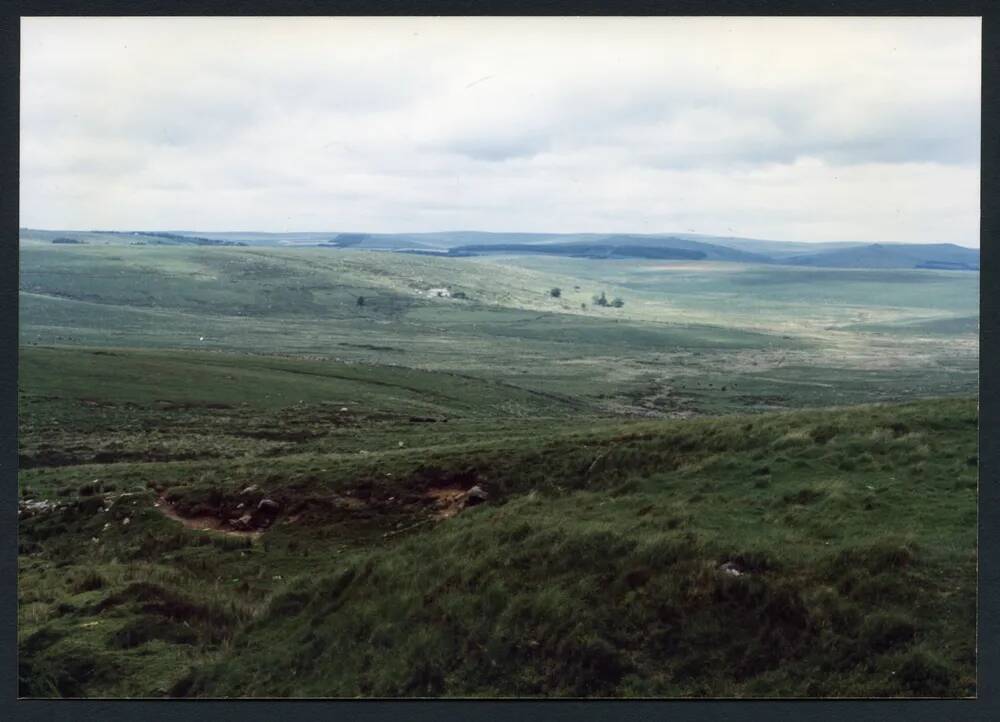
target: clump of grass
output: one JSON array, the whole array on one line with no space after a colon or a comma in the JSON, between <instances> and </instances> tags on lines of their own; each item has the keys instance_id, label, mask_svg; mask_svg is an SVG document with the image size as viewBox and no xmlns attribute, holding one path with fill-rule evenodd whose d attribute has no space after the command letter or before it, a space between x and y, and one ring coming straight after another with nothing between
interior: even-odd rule
<instances>
[{"instance_id":1,"label":"clump of grass","mask_svg":"<svg viewBox=\"0 0 1000 722\"><path fill-rule=\"evenodd\" d=\"M782 497L782 503L789 505L808 505L813 504L826 496L826 492L820 489L808 488L804 488L792 493L787 494Z\"/></svg>"},{"instance_id":2,"label":"clump of grass","mask_svg":"<svg viewBox=\"0 0 1000 722\"><path fill-rule=\"evenodd\" d=\"M909 692L916 696L923 697L935 697L954 696L962 693L957 688L953 671L939 656L925 649L915 649L905 655L898 669L897 674L900 680Z\"/></svg>"},{"instance_id":3,"label":"clump of grass","mask_svg":"<svg viewBox=\"0 0 1000 722\"><path fill-rule=\"evenodd\" d=\"M197 643L200 638L198 633L189 626L159 619L144 616L131 619L110 637L109 646L120 649L128 649L140 646L155 639L161 640L175 644L190 645Z\"/></svg>"},{"instance_id":4,"label":"clump of grass","mask_svg":"<svg viewBox=\"0 0 1000 722\"><path fill-rule=\"evenodd\" d=\"M93 570L89 570L78 576L72 583L72 591L77 594L102 589L106 587L108 583L106 578L98 572Z\"/></svg>"},{"instance_id":5,"label":"clump of grass","mask_svg":"<svg viewBox=\"0 0 1000 722\"><path fill-rule=\"evenodd\" d=\"M874 653L883 652L891 648L905 645L912 641L916 632L916 627L913 620L899 613L880 612L872 615L864 621L861 631L862 642Z\"/></svg>"},{"instance_id":6,"label":"clump of grass","mask_svg":"<svg viewBox=\"0 0 1000 722\"><path fill-rule=\"evenodd\" d=\"M64 632L50 627L43 627L29 636L19 644L18 673L18 694L22 697L84 697L90 684L112 681L120 671L118 664L108 655L88 642L76 639Z\"/></svg>"}]
</instances>

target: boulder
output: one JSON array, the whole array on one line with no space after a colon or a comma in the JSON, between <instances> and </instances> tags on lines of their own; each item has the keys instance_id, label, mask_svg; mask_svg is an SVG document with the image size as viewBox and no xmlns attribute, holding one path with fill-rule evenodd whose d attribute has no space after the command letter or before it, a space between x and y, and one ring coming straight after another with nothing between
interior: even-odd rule
<instances>
[{"instance_id":1,"label":"boulder","mask_svg":"<svg viewBox=\"0 0 1000 722\"><path fill-rule=\"evenodd\" d=\"M482 489L479 485L475 485L466 492L465 499L467 505L474 505L482 503L488 499L488 495L486 491Z\"/></svg>"},{"instance_id":2,"label":"boulder","mask_svg":"<svg viewBox=\"0 0 1000 722\"><path fill-rule=\"evenodd\" d=\"M268 498L264 498L258 503L257 508L258 511L276 511L281 507L278 503L273 500Z\"/></svg>"},{"instance_id":3,"label":"boulder","mask_svg":"<svg viewBox=\"0 0 1000 722\"><path fill-rule=\"evenodd\" d=\"M250 485L242 490L241 493L243 495L247 495L255 492L260 488L256 485Z\"/></svg>"}]
</instances>

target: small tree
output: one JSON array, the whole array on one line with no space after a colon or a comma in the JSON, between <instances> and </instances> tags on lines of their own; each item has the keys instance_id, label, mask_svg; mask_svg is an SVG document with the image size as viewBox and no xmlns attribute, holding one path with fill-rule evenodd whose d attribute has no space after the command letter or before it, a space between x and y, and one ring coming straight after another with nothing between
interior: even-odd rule
<instances>
[{"instance_id":1,"label":"small tree","mask_svg":"<svg viewBox=\"0 0 1000 722\"><path fill-rule=\"evenodd\" d=\"M561 297L561 289L558 287L554 287L549 291L550 295L554 298L558 298Z\"/></svg>"},{"instance_id":2,"label":"small tree","mask_svg":"<svg viewBox=\"0 0 1000 722\"><path fill-rule=\"evenodd\" d=\"M365 299L362 295L357 298L357 306L362 308L365 304Z\"/></svg>"},{"instance_id":3,"label":"small tree","mask_svg":"<svg viewBox=\"0 0 1000 722\"><path fill-rule=\"evenodd\" d=\"M611 305L616 308L620 308L624 305L624 301L619 297L615 297L611 302Z\"/></svg>"},{"instance_id":4,"label":"small tree","mask_svg":"<svg viewBox=\"0 0 1000 722\"><path fill-rule=\"evenodd\" d=\"M593 298L593 304L599 306L604 307L608 306L608 301L603 290L600 295Z\"/></svg>"}]
</instances>

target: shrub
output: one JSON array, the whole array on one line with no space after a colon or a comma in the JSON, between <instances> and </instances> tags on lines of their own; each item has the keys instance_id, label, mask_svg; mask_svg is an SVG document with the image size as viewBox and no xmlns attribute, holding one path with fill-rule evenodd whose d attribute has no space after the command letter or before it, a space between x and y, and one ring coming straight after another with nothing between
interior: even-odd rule
<instances>
[{"instance_id":1,"label":"shrub","mask_svg":"<svg viewBox=\"0 0 1000 722\"><path fill-rule=\"evenodd\" d=\"M549 293L551 297L556 298L561 297L561 289L558 287L554 287L550 289Z\"/></svg>"},{"instance_id":2,"label":"shrub","mask_svg":"<svg viewBox=\"0 0 1000 722\"><path fill-rule=\"evenodd\" d=\"M916 696L946 696L952 693L951 671L940 661L928 653L917 649L906 656L898 671L898 676L903 685Z\"/></svg>"},{"instance_id":3,"label":"shrub","mask_svg":"<svg viewBox=\"0 0 1000 722\"><path fill-rule=\"evenodd\" d=\"M912 641L916 631L915 625L908 619L898 614L879 612L866 619L862 628L862 638L869 648L878 652L884 651L893 647L902 646Z\"/></svg>"},{"instance_id":4,"label":"shrub","mask_svg":"<svg viewBox=\"0 0 1000 722\"><path fill-rule=\"evenodd\" d=\"M73 589L75 593L80 593L102 589L107 585L107 580L99 573L95 571L89 571L85 573L73 583Z\"/></svg>"}]
</instances>

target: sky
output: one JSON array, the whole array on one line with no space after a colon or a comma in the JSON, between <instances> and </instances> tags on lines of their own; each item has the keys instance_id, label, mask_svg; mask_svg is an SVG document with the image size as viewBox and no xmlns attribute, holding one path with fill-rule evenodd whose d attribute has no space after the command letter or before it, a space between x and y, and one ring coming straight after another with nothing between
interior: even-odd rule
<instances>
[{"instance_id":1,"label":"sky","mask_svg":"<svg viewBox=\"0 0 1000 722\"><path fill-rule=\"evenodd\" d=\"M458 230L542 232L691 233L801 241L946 242L979 246L980 19L965 18L141 18L22 18L20 221L22 227L83 230L318 231L403 232Z\"/></svg>"}]
</instances>

